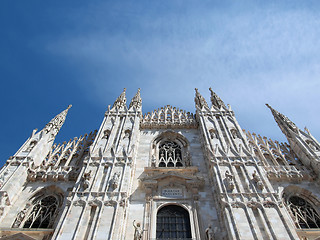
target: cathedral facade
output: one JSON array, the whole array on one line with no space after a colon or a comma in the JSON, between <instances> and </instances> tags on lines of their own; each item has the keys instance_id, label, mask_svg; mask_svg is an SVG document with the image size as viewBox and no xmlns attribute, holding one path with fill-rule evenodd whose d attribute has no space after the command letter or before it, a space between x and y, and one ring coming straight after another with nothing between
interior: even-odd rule
<instances>
[{"instance_id":1,"label":"cathedral facade","mask_svg":"<svg viewBox=\"0 0 320 240\"><path fill-rule=\"evenodd\" d=\"M242 130L231 107L225 104L211 88L211 107L196 89L195 98L195 114L168 105L146 114L142 114L142 102L139 89L127 107L125 90L106 111L99 130L60 144L53 143L64 122L70 106L51 120L41 131L34 130L31 135L16 153L9 158L0 172L0 239L82 240L87 239L103 240L107 239L120 240L189 239L199 240L252 239L256 240L265 239L320 239L320 195L319 184L320 162L320 144L310 133L308 129L301 130L285 116L268 105L278 125L287 138L288 143L282 143Z\"/></svg>"}]
</instances>

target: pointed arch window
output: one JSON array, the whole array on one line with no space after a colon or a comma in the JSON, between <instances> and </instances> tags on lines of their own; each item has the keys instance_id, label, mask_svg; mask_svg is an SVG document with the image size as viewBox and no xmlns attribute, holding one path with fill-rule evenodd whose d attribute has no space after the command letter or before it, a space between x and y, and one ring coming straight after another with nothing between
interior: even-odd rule
<instances>
[{"instance_id":1,"label":"pointed arch window","mask_svg":"<svg viewBox=\"0 0 320 240\"><path fill-rule=\"evenodd\" d=\"M25 221L23 228L48 228L52 227L53 223L58 211L59 206L59 202L58 198L54 195L49 195L38 199L34 201L34 204L32 209Z\"/></svg>"},{"instance_id":2,"label":"pointed arch window","mask_svg":"<svg viewBox=\"0 0 320 240\"><path fill-rule=\"evenodd\" d=\"M316 228L320 228L320 218L319 214L308 201L300 197L296 196L291 196L287 201L286 203L292 217L295 223L298 228L307 229Z\"/></svg>"},{"instance_id":3,"label":"pointed arch window","mask_svg":"<svg viewBox=\"0 0 320 240\"><path fill-rule=\"evenodd\" d=\"M174 205L170 205L162 208L158 211L157 216L157 221L156 238L157 240L164 239L192 239L190 223L190 219L188 211L183 208L179 206Z\"/></svg>"},{"instance_id":4,"label":"pointed arch window","mask_svg":"<svg viewBox=\"0 0 320 240\"><path fill-rule=\"evenodd\" d=\"M181 167L183 166L182 159L182 155L181 146L176 143L177 142L171 141L165 141L159 145L159 167Z\"/></svg>"},{"instance_id":5,"label":"pointed arch window","mask_svg":"<svg viewBox=\"0 0 320 240\"><path fill-rule=\"evenodd\" d=\"M53 193L51 192L55 191L51 187L44 189L39 192L29 201L28 201L23 210L18 213L12 227L17 228L21 227L24 228L52 228L54 224L55 220L57 216L63 200L63 194Z\"/></svg>"}]
</instances>

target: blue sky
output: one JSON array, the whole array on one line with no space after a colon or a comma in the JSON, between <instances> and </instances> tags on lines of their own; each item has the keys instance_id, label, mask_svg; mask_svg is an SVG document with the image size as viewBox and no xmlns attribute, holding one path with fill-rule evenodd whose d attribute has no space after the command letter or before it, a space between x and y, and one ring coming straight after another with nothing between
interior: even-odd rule
<instances>
[{"instance_id":1,"label":"blue sky","mask_svg":"<svg viewBox=\"0 0 320 240\"><path fill-rule=\"evenodd\" d=\"M8 157L14 154L35 128L42 129L49 120L69 105L73 104L66 121L56 140L62 142L99 128L108 105L112 104L126 86L128 102L140 86L144 113L169 104L194 113L194 90L196 86L209 103L209 86L226 102L231 105L242 128L281 141L285 140L264 103L269 104L286 115L300 128L307 126L316 138L320 137L319 113L320 65L320 1L177 1L173 0L153 1L22 1L2 0L0 4L0 15L1 35L0 42L1 110L0 164L4 163Z\"/></svg>"}]
</instances>

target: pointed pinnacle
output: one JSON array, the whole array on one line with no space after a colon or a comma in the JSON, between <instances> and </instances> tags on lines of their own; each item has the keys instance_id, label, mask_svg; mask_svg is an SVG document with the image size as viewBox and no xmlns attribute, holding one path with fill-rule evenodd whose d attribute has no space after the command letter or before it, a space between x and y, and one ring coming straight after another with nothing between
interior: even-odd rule
<instances>
[{"instance_id":1,"label":"pointed pinnacle","mask_svg":"<svg viewBox=\"0 0 320 240\"><path fill-rule=\"evenodd\" d=\"M45 127L44 129L46 133L51 132L53 133L51 134L55 136L58 133L65 121L68 111L72 106L71 103L66 109L59 114L54 117Z\"/></svg>"},{"instance_id":2,"label":"pointed pinnacle","mask_svg":"<svg viewBox=\"0 0 320 240\"><path fill-rule=\"evenodd\" d=\"M213 106L217 107L219 110L222 106L223 107L226 109L226 107L224 103L218 95L213 91L211 87L209 89L211 93L211 99L210 97Z\"/></svg>"},{"instance_id":3,"label":"pointed pinnacle","mask_svg":"<svg viewBox=\"0 0 320 240\"><path fill-rule=\"evenodd\" d=\"M289 118L284 115L271 107L269 104L266 104L266 105L271 111L273 115L275 120L282 131L286 136L288 136L290 135L288 129L296 133L298 132L298 128L296 126L293 122L289 120Z\"/></svg>"},{"instance_id":4,"label":"pointed pinnacle","mask_svg":"<svg viewBox=\"0 0 320 240\"><path fill-rule=\"evenodd\" d=\"M196 107L197 105L201 110L204 106L208 107L208 105L206 101L203 96L199 93L197 88L195 88L196 94L194 101L195 100Z\"/></svg>"},{"instance_id":5,"label":"pointed pinnacle","mask_svg":"<svg viewBox=\"0 0 320 240\"><path fill-rule=\"evenodd\" d=\"M112 108L116 107L120 108L124 106L126 103L126 89L125 87L123 91L120 95L116 100L113 105Z\"/></svg>"},{"instance_id":6,"label":"pointed pinnacle","mask_svg":"<svg viewBox=\"0 0 320 240\"><path fill-rule=\"evenodd\" d=\"M137 107L135 108L140 108L142 104L142 100L140 94L140 88L139 88L135 96L133 97L129 106L129 109L133 106Z\"/></svg>"}]
</instances>

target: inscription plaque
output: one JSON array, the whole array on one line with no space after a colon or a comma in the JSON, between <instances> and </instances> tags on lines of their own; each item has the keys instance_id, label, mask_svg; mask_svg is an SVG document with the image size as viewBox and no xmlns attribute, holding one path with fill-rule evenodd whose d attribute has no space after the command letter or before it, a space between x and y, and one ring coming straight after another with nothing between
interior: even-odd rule
<instances>
[{"instance_id":1,"label":"inscription plaque","mask_svg":"<svg viewBox=\"0 0 320 240\"><path fill-rule=\"evenodd\" d=\"M182 189L174 188L164 188L166 189L162 189L162 196L167 197L182 197Z\"/></svg>"}]
</instances>

